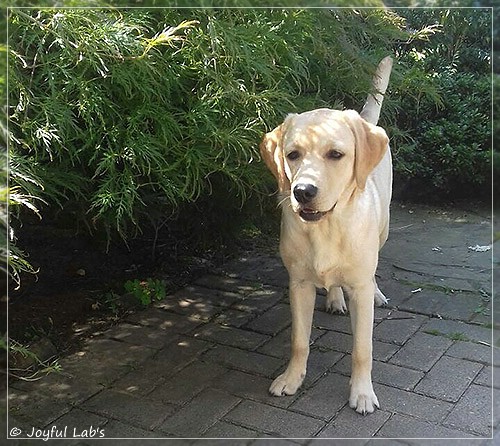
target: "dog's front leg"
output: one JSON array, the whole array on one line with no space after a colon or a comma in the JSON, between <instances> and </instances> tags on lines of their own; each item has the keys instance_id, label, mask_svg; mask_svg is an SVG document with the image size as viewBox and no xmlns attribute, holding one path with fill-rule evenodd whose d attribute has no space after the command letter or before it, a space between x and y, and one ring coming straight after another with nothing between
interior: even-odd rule
<instances>
[{"instance_id":1,"label":"dog's front leg","mask_svg":"<svg viewBox=\"0 0 500 446\"><path fill-rule=\"evenodd\" d=\"M304 282L291 282L289 290L290 294L290 302L292 317L291 356L288 366L284 373L278 376L271 385L269 390L272 395L278 396L295 394L298 389L301 385L305 377L309 352L309 345L316 293L315 287L312 283Z\"/></svg>"},{"instance_id":2,"label":"dog's front leg","mask_svg":"<svg viewBox=\"0 0 500 446\"><path fill-rule=\"evenodd\" d=\"M375 410L375 406L379 408L379 402L374 392L371 379L372 359L372 342L374 307L374 287L373 280L362 286L358 286L353 289L349 290L350 302L351 323L353 334L352 369L350 382L351 388L349 401L350 407L363 414L370 413Z\"/></svg>"}]
</instances>

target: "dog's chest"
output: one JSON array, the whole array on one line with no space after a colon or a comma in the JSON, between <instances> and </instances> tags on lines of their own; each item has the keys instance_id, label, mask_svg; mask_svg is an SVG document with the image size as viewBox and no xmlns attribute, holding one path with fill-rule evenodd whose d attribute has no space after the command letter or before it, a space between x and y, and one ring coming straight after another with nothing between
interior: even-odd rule
<instances>
[{"instance_id":1,"label":"dog's chest","mask_svg":"<svg viewBox=\"0 0 500 446\"><path fill-rule=\"evenodd\" d=\"M297 237L296 233L290 242L290 240L282 244L281 253L284 262L291 276L299 280L308 281L314 283L317 287L329 289L332 286L341 286L344 282L347 273L350 267L350 259L353 257L347 252L349 249L349 244L346 245L334 237L330 238L325 243L325 238L312 236L302 234Z\"/></svg>"},{"instance_id":2,"label":"dog's chest","mask_svg":"<svg viewBox=\"0 0 500 446\"><path fill-rule=\"evenodd\" d=\"M345 257L342 250L339 246L332 246L324 243L321 245L312 245L306 254L303 259L304 263L304 270L308 273L310 281L314 282L317 287L329 289L332 286L339 286L342 284L346 270Z\"/></svg>"}]
</instances>

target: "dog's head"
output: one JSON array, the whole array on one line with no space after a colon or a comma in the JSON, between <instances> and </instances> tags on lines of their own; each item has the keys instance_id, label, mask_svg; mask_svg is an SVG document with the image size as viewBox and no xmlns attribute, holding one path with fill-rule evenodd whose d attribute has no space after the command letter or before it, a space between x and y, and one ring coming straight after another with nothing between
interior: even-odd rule
<instances>
[{"instance_id":1,"label":"dog's head","mask_svg":"<svg viewBox=\"0 0 500 446\"><path fill-rule=\"evenodd\" d=\"M280 194L284 197L289 197L292 209L303 221L310 222L318 221L333 210L341 195L352 186L364 190L369 174L381 160L387 150L388 138L383 129L369 123L353 110L341 111L326 109L320 109L300 114L290 114L281 125L265 135L260 146L261 154L267 166L277 179Z\"/></svg>"}]
</instances>

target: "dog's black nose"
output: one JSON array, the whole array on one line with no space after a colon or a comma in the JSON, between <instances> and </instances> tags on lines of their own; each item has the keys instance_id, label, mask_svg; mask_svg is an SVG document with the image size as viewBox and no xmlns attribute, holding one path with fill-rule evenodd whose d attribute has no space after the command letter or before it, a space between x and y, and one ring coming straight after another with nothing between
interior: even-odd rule
<instances>
[{"instance_id":1,"label":"dog's black nose","mask_svg":"<svg viewBox=\"0 0 500 446\"><path fill-rule=\"evenodd\" d=\"M318 189L317 187L311 184L297 184L294 188L293 193L298 202L302 204L306 204L310 202L317 195Z\"/></svg>"}]
</instances>

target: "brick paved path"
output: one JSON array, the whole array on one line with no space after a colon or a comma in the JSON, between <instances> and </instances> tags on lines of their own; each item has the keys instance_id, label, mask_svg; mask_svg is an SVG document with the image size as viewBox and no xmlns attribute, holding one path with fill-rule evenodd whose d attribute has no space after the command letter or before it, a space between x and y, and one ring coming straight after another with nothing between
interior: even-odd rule
<instances>
[{"instance_id":1,"label":"brick paved path","mask_svg":"<svg viewBox=\"0 0 500 446\"><path fill-rule=\"evenodd\" d=\"M67 443L90 444L86 437L103 435L107 438L193 438L175 443L190 444L197 438L239 438L229 444L252 444L255 438L290 438L290 444L310 444L309 438L360 438L351 444L371 444L370 437L439 439L464 438L463 444L471 444L471 439L489 438L500 421L498 410L492 418L492 370L500 371L500 355L496 355L492 365L491 294L491 252L476 252L468 247L491 244L491 217L457 212L444 213L430 208L405 208L394 204L390 239L382 251L378 274L380 287L390 299L389 306L375 310L373 382L382 408L365 418L348 407L351 340L349 317L324 312L324 295L318 293L308 371L304 385L295 396L277 398L266 393L273 378L284 368L289 355L290 317L287 296L287 275L277 255L245 255L153 306L128 317L122 323L87 341L83 350L60 360L64 373L52 374L37 382L11 382L9 392L9 432L15 427L21 431L18 438L26 438L34 429L52 429L52 435L81 437ZM493 386L494 400L499 410L500 378L497 372ZM422 444L417 441L404 440L403 444ZM482 440L478 444L489 444L492 440ZM499 332L493 331L498 345Z\"/></svg>"}]
</instances>

